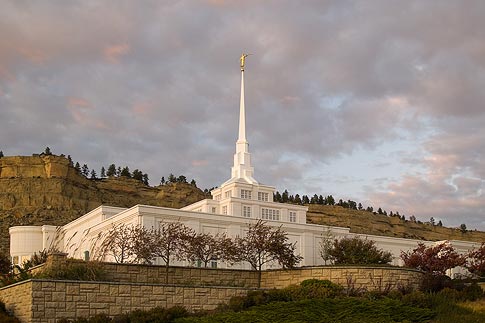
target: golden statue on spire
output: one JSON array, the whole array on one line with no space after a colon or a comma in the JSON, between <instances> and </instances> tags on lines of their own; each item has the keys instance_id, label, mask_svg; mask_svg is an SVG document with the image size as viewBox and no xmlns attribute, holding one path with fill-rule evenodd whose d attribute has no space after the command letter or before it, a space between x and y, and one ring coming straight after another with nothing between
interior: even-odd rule
<instances>
[{"instance_id":1,"label":"golden statue on spire","mask_svg":"<svg viewBox=\"0 0 485 323\"><path fill-rule=\"evenodd\" d=\"M241 71L244 71L245 63L246 56L247 57L251 54L247 54L243 53L240 58L240 65Z\"/></svg>"}]
</instances>

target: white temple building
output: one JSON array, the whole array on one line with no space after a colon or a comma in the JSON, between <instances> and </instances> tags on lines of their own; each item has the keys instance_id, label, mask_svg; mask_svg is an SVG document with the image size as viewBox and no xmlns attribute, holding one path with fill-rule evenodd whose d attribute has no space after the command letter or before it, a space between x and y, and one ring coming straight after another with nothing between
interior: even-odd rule
<instances>
[{"instance_id":1,"label":"white temple building","mask_svg":"<svg viewBox=\"0 0 485 323\"><path fill-rule=\"evenodd\" d=\"M216 234L224 232L230 237L242 236L251 221L264 220L268 225L279 227L286 231L291 242L296 242L296 253L304 257L299 266L311 266L325 264L320 255L320 244L323 234L330 234L333 238L359 236L374 240L378 247L391 252L394 256L393 264L401 266L400 253L415 248L420 240L350 233L349 228L307 224L306 214L307 207L296 205L273 202L274 187L261 184L255 179L248 142L246 136L244 90L244 57L241 57L241 89L239 123L239 134L230 178L217 188L211 191L212 199L206 199L192 204L181 209L139 205L128 208L101 206L60 228L48 225L38 226L18 226L10 228L10 253L14 264L21 264L35 253L49 248L55 239L61 239L57 245L60 251L67 253L71 257L83 259L93 250L93 242L99 233L105 232L115 225L125 224L142 225L148 228L158 228L161 222L178 221L199 232ZM479 244L463 241L450 241L456 250L463 253ZM249 268L249 264L236 264L232 268ZM224 263L212 264L223 268L230 266ZM431 245L437 242L428 241L424 244ZM277 267L277 263L266 267Z\"/></svg>"}]
</instances>

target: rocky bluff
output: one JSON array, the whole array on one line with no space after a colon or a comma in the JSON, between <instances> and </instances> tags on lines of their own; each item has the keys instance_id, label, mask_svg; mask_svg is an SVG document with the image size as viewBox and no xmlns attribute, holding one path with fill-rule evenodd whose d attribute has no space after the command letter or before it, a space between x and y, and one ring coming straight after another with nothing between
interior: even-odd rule
<instances>
[{"instance_id":1,"label":"rocky bluff","mask_svg":"<svg viewBox=\"0 0 485 323\"><path fill-rule=\"evenodd\" d=\"M113 177L101 179L88 179L79 173L69 163L68 159L62 156L48 155L42 155L4 157L0 158L0 251L8 253L9 247L8 227L16 225L63 225L103 204L112 206L129 207L140 204L179 208L205 198L204 193L196 187L185 183L176 183L153 187L148 186L137 180L124 177Z\"/></svg>"}]
</instances>

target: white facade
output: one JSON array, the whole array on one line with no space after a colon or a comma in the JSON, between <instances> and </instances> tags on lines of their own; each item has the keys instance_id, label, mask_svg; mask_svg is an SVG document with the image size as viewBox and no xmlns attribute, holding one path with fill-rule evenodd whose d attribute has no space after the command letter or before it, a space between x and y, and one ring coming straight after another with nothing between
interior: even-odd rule
<instances>
[{"instance_id":1,"label":"white facade","mask_svg":"<svg viewBox=\"0 0 485 323\"><path fill-rule=\"evenodd\" d=\"M22 226L10 228L10 253L14 263L19 264L28 259L33 253L48 249L55 244L60 250L75 258L85 258L88 252L93 253L99 234L108 230L114 225L125 224L143 225L148 228L158 228L161 222L179 221L198 232L215 234L224 232L229 236L243 236L250 222L262 219L272 226L279 227L286 231L291 242L296 242L296 253L303 256L302 266L322 265L323 261L320 255L320 244L323 234L328 234L333 238L356 236L362 236L375 241L378 247L391 252L394 256L394 265L401 265L399 256L401 252L415 248L419 240L357 234L350 233L348 228L306 224L307 207L273 202L274 187L259 184L254 178L254 169L251 164L251 158L245 128L244 79L244 69L241 67L241 94L239 124L239 132L230 179L211 192L212 198L197 202L181 209L177 209L139 205L127 209L107 206L101 206L60 228L52 226ZM460 252L464 253L478 244L464 241L452 241L453 246ZM236 264L237 267L249 268L247 264ZM226 267L226 264L219 264L218 267ZM435 242L424 242L429 246Z\"/></svg>"}]
</instances>

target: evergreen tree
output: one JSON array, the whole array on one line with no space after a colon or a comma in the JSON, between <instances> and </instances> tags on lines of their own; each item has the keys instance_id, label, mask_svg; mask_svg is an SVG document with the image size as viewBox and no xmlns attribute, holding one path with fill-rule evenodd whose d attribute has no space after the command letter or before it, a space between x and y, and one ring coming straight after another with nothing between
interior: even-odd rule
<instances>
[{"instance_id":1,"label":"evergreen tree","mask_svg":"<svg viewBox=\"0 0 485 323\"><path fill-rule=\"evenodd\" d=\"M130 173L129 168L130 167L126 166L120 171L120 176L127 177L127 178L131 178L131 174Z\"/></svg>"},{"instance_id":2,"label":"evergreen tree","mask_svg":"<svg viewBox=\"0 0 485 323\"><path fill-rule=\"evenodd\" d=\"M322 195L319 195L318 200L317 204L318 202L318 204L323 205L325 204L324 199Z\"/></svg>"},{"instance_id":3,"label":"evergreen tree","mask_svg":"<svg viewBox=\"0 0 485 323\"><path fill-rule=\"evenodd\" d=\"M467 232L467 228L466 223L465 225L464 223L460 225L460 230L462 233L466 233Z\"/></svg>"},{"instance_id":4,"label":"evergreen tree","mask_svg":"<svg viewBox=\"0 0 485 323\"><path fill-rule=\"evenodd\" d=\"M382 207L379 207L377 213L381 215L383 214L383 212L381 208Z\"/></svg>"},{"instance_id":5,"label":"evergreen tree","mask_svg":"<svg viewBox=\"0 0 485 323\"><path fill-rule=\"evenodd\" d=\"M148 186L149 185L149 181L148 176L145 172L145 174L143 174L142 181L144 184Z\"/></svg>"},{"instance_id":6,"label":"evergreen tree","mask_svg":"<svg viewBox=\"0 0 485 323\"><path fill-rule=\"evenodd\" d=\"M180 175L177 179L176 181L179 183L187 183L187 181L186 176L182 175Z\"/></svg>"},{"instance_id":7,"label":"evergreen tree","mask_svg":"<svg viewBox=\"0 0 485 323\"><path fill-rule=\"evenodd\" d=\"M52 153L49 147L46 147L44 153L46 155L52 155Z\"/></svg>"},{"instance_id":8,"label":"evergreen tree","mask_svg":"<svg viewBox=\"0 0 485 323\"><path fill-rule=\"evenodd\" d=\"M101 169L100 176L101 178L105 178L106 176L106 171L103 165Z\"/></svg>"},{"instance_id":9,"label":"evergreen tree","mask_svg":"<svg viewBox=\"0 0 485 323\"><path fill-rule=\"evenodd\" d=\"M276 202L282 202L282 197L279 191L276 191L275 195L274 193L273 201Z\"/></svg>"},{"instance_id":10,"label":"evergreen tree","mask_svg":"<svg viewBox=\"0 0 485 323\"><path fill-rule=\"evenodd\" d=\"M328 195L330 196L327 196L326 201L327 199L327 204L330 205L335 205L335 200L333 196L332 195Z\"/></svg>"},{"instance_id":11,"label":"evergreen tree","mask_svg":"<svg viewBox=\"0 0 485 323\"><path fill-rule=\"evenodd\" d=\"M174 174L170 173L168 177L168 183L174 183L176 182L176 178Z\"/></svg>"},{"instance_id":12,"label":"evergreen tree","mask_svg":"<svg viewBox=\"0 0 485 323\"><path fill-rule=\"evenodd\" d=\"M193 178L190 183L190 185L195 186L193 187L197 187L196 182Z\"/></svg>"},{"instance_id":13,"label":"evergreen tree","mask_svg":"<svg viewBox=\"0 0 485 323\"><path fill-rule=\"evenodd\" d=\"M116 172L116 176L119 176L117 177L121 176L122 170L120 166L119 165Z\"/></svg>"},{"instance_id":14,"label":"evergreen tree","mask_svg":"<svg viewBox=\"0 0 485 323\"><path fill-rule=\"evenodd\" d=\"M85 177L88 177L89 175L89 169L87 165L88 164L84 164L82 167L81 172Z\"/></svg>"},{"instance_id":15,"label":"evergreen tree","mask_svg":"<svg viewBox=\"0 0 485 323\"><path fill-rule=\"evenodd\" d=\"M429 223L430 221L430 224L434 226L435 225L435 221L434 217L431 217Z\"/></svg>"},{"instance_id":16,"label":"evergreen tree","mask_svg":"<svg viewBox=\"0 0 485 323\"><path fill-rule=\"evenodd\" d=\"M442 227L443 225L441 220L440 219L437 225L437 226Z\"/></svg>"},{"instance_id":17,"label":"evergreen tree","mask_svg":"<svg viewBox=\"0 0 485 323\"><path fill-rule=\"evenodd\" d=\"M287 203L289 199L289 194L287 190L285 188L285 190L282 195L281 200L282 203Z\"/></svg>"},{"instance_id":18,"label":"evergreen tree","mask_svg":"<svg viewBox=\"0 0 485 323\"><path fill-rule=\"evenodd\" d=\"M302 204L310 204L310 201L307 195L303 195L302 200Z\"/></svg>"},{"instance_id":19,"label":"evergreen tree","mask_svg":"<svg viewBox=\"0 0 485 323\"><path fill-rule=\"evenodd\" d=\"M73 161L70 155L68 155L67 158L69 162L69 165L71 166L75 165L73 163Z\"/></svg>"},{"instance_id":20,"label":"evergreen tree","mask_svg":"<svg viewBox=\"0 0 485 323\"><path fill-rule=\"evenodd\" d=\"M160 185L164 185L165 184L165 180L164 176L162 176L160 181Z\"/></svg>"},{"instance_id":21,"label":"evergreen tree","mask_svg":"<svg viewBox=\"0 0 485 323\"><path fill-rule=\"evenodd\" d=\"M116 176L116 168L115 164L111 164L108 168L106 175L107 176L109 177Z\"/></svg>"},{"instance_id":22,"label":"evergreen tree","mask_svg":"<svg viewBox=\"0 0 485 323\"><path fill-rule=\"evenodd\" d=\"M318 204L318 196L317 194L313 194L315 195L311 198L310 203L313 204Z\"/></svg>"},{"instance_id":23,"label":"evergreen tree","mask_svg":"<svg viewBox=\"0 0 485 323\"><path fill-rule=\"evenodd\" d=\"M97 177L95 170L93 170L95 169L91 170L90 177L92 179L96 179Z\"/></svg>"},{"instance_id":24,"label":"evergreen tree","mask_svg":"<svg viewBox=\"0 0 485 323\"><path fill-rule=\"evenodd\" d=\"M79 173L81 173L81 168L79 162L76 162L75 167L74 165L75 170Z\"/></svg>"},{"instance_id":25,"label":"evergreen tree","mask_svg":"<svg viewBox=\"0 0 485 323\"><path fill-rule=\"evenodd\" d=\"M132 178L140 181L143 181L143 174L140 170L136 169L132 172Z\"/></svg>"},{"instance_id":26,"label":"evergreen tree","mask_svg":"<svg viewBox=\"0 0 485 323\"><path fill-rule=\"evenodd\" d=\"M301 206L302 202L302 201L299 195L300 194L296 194L294 198L294 203L296 204L300 204Z\"/></svg>"},{"instance_id":27,"label":"evergreen tree","mask_svg":"<svg viewBox=\"0 0 485 323\"><path fill-rule=\"evenodd\" d=\"M363 205L359 202L358 206L358 210L362 210L363 209Z\"/></svg>"},{"instance_id":28,"label":"evergreen tree","mask_svg":"<svg viewBox=\"0 0 485 323\"><path fill-rule=\"evenodd\" d=\"M0 158L4 157L3 151L0 150Z\"/></svg>"}]
</instances>

